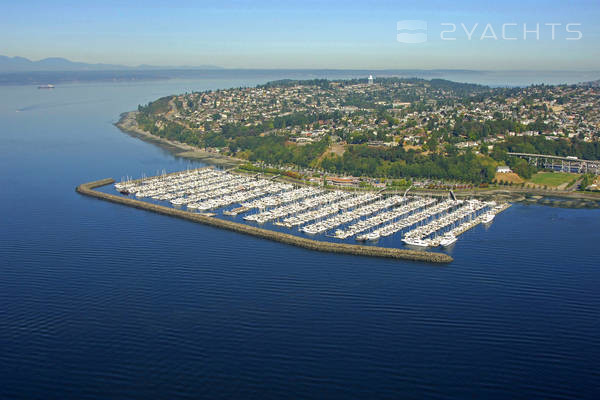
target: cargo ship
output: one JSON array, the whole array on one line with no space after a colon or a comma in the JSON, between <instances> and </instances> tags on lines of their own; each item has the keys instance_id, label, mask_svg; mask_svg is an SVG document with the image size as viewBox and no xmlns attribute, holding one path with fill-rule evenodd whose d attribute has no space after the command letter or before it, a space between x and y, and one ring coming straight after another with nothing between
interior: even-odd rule
<instances>
[{"instance_id":1,"label":"cargo ship","mask_svg":"<svg viewBox=\"0 0 600 400\"><path fill-rule=\"evenodd\" d=\"M54 89L55 87L55 86L51 84L46 84L48 85L42 85L38 86L38 89Z\"/></svg>"}]
</instances>

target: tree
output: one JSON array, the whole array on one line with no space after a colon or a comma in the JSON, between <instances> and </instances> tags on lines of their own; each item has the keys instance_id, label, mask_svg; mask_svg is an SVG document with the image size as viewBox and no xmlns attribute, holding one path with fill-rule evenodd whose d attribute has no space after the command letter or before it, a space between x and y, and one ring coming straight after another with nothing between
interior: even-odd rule
<instances>
[{"instance_id":1,"label":"tree","mask_svg":"<svg viewBox=\"0 0 600 400\"><path fill-rule=\"evenodd\" d=\"M585 190L592 184L593 184L595 176L592 174L588 173L583 175L580 186L581 190Z\"/></svg>"},{"instance_id":2,"label":"tree","mask_svg":"<svg viewBox=\"0 0 600 400\"><path fill-rule=\"evenodd\" d=\"M525 179L530 179L535 171L536 173L536 168L528 164L526 160L516 157L512 157L508 159L508 163L511 169L520 176Z\"/></svg>"},{"instance_id":3,"label":"tree","mask_svg":"<svg viewBox=\"0 0 600 400\"><path fill-rule=\"evenodd\" d=\"M429 150L433 152L434 152L437 150L438 144L438 139L434 136L433 136L427 141L426 145Z\"/></svg>"}]
</instances>

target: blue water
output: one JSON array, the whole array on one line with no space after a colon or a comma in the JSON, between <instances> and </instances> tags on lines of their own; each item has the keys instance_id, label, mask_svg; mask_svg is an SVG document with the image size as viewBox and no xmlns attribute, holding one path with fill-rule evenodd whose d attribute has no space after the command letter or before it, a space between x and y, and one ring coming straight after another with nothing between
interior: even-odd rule
<instances>
[{"instance_id":1,"label":"blue water","mask_svg":"<svg viewBox=\"0 0 600 400\"><path fill-rule=\"evenodd\" d=\"M123 134L111 125L121 112L169 93L259 83L241 75L239 79L65 85L49 92L26 86L0 88L0 386L0 399L166 399L189 398L228 399L310 398L495 399L597 399L600 395L600 264L598 260L600 210L576 210L517 204L499 216L488 229L479 227L463 235L451 252L456 261L444 267L416 263L316 253L80 196L73 191L77 184L110 176L151 174L164 169L171 171L201 165L177 158L155 146Z\"/></svg>"}]
</instances>

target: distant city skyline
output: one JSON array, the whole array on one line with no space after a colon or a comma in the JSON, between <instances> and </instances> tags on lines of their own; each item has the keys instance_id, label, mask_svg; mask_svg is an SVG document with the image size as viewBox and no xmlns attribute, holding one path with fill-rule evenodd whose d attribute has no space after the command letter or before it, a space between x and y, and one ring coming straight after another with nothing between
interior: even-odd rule
<instances>
[{"instance_id":1,"label":"distant city skyline","mask_svg":"<svg viewBox=\"0 0 600 400\"><path fill-rule=\"evenodd\" d=\"M272 1L178 2L176 6L165 1L155 0L124 5L114 1L80 3L63 0L54 2L28 1L4 5L0 21L0 54L38 60L48 57L63 57L73 61L106 64L172 66L216 65L228 68L408 69L537 70L600 70L600 31L596 22L600 14L600 4L594 1L549 1L542 4L532 0L510 1L494 4L463 0L453 2L431 1L408 5L391 1L378 1L366 3L295 1L284 3ZM419 21L418 26L402 25L401 21ZM420 40L407 41L409 36Z\"/></svg>"}]
</instances>

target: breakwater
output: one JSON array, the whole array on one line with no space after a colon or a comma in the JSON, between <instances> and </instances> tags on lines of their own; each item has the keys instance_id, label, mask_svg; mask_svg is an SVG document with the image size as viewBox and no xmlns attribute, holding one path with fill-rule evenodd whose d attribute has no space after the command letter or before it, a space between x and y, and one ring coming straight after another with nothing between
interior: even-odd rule
<instances>
[{"instance_id":1,"label":"breakwater","mask_svg":"<svg viewBox=\"0 0 600 400\"><path fill-rule=\"evenodd\" d=\"M375 257L391 258L440 264L447 264L454 260L447 254L422 251L355 245L314 240L225 220L154 204L138 200L101 192L93 189L116 182L111 178L81 184L75 189L78 193L108 201L179 218L203 224L278 242L317 251Z\"/></svg>"}]
</instances>

